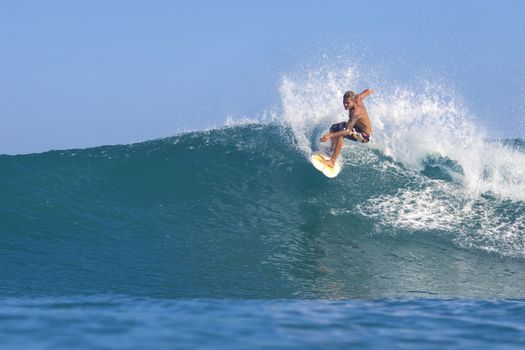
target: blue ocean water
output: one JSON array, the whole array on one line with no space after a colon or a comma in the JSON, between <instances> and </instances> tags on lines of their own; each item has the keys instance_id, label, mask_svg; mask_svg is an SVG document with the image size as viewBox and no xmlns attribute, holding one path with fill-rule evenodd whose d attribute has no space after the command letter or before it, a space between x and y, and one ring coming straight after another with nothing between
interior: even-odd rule
<instances>
[{"instance_id":1,"label":"blue ocean water","mask_svg":"<svg viewBox=\"0 0 525 350\"><path fill-rule=\"evenodd\" d=\"M525 344L525 206L520 172L504 163L491 162L492 166L472 167L471 157L428 154L417 168L388 148L357 146L345 150L343 172L335 179L326 179L310 165L298 138L288 126L253 124L183 134L168 138L133 144L0 157L0 348L313 348L523 348ZM492 141L500 159L524 154L521 140ZM483 176L471 183L474 168Z\"/></svg>"},{"instance_id":2,"label":"blue ocean water","mask_svg":"<svg viewBox=\"0 0 525 350\"><path fill-rule=\"evenodd\" d=\"M294 299L274 300L209 299L187 300L136 298L114 295L104 296L57 298L9 299L3 301L1 309L0 330L2 348L27 348L36 349L69 348L90 349L97 348L222 349L271 348L318 349L344 349L349 348L376 349L385 348L402 349L487 348L522 349L525 341L524 322L525 302L521 300L471 300L415 299L359 301L301 300Z\"/></svg>"}]
</instances>

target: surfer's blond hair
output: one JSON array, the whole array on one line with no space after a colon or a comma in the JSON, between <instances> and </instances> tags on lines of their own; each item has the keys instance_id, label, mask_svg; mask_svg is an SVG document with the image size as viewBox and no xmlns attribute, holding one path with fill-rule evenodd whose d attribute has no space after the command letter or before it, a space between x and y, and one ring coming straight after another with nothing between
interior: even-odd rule
<instances>
[{"instance_id":1,"label":"surfer's blond hair","mask_svg":"<svg viewBox=\"0 0 525 350\"><path fill-rule=\"evenodd\" d=\"M348 90L350 91L346 91L344 95L344 99L354 99L356 95L354 91Z\"/></svg>"}]
</instances>

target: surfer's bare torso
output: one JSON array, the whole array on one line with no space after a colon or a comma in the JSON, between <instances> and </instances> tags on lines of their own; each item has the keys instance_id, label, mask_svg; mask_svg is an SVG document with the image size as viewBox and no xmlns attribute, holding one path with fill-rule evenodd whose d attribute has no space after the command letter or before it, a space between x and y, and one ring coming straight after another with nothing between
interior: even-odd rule
<instances>
[{"instance_id":1,"label":"surfer's bare torso","mask_svg":"<svg viewBox=\"0 0 525 350\"><path fill-rule=\"evenodd\" d=\"M355 99L353 99L353 103L347 100L344 101L344 105L345 109L349 110L349 114L348 129L356 128L368 134L372 134L372 128L367 110L364 104L363 99L370 93L369 90L365 90L363 93L356 95Z\"/></svg>"}]
</instances>

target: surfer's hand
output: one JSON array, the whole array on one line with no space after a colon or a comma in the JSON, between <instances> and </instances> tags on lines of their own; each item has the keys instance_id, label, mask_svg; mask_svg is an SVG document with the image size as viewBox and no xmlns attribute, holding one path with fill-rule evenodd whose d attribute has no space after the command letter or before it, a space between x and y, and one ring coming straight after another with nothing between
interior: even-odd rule
<instances>
[{"instance_id":1,"label":"surfer's hand","mask_svg":"<svg viewBox=\"0 0 525 350\"><path fill-rule=\"evenodd\" d=\"M320 138L321 143L322 142L326 142L330 137L330 134L326 134L324 135Z\"/></svg>"}]
</instances>

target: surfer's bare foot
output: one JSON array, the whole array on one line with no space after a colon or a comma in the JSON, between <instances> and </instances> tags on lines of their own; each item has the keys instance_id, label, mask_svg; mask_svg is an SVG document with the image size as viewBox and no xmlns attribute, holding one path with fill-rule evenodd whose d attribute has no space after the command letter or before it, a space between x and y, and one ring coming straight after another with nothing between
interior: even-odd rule
<instances>
[{"instance_id":1,"label":"surfer's bare foot","mask_svg":"<svg viewBox=\"0 0 525 350\"><path fill-rule=\"evenodd\" d=\"M332 168L335 166L335 162L330 159L331 160L327 160L321 157L320 160L322 163Z\"/></svg>"}]
</instances>

